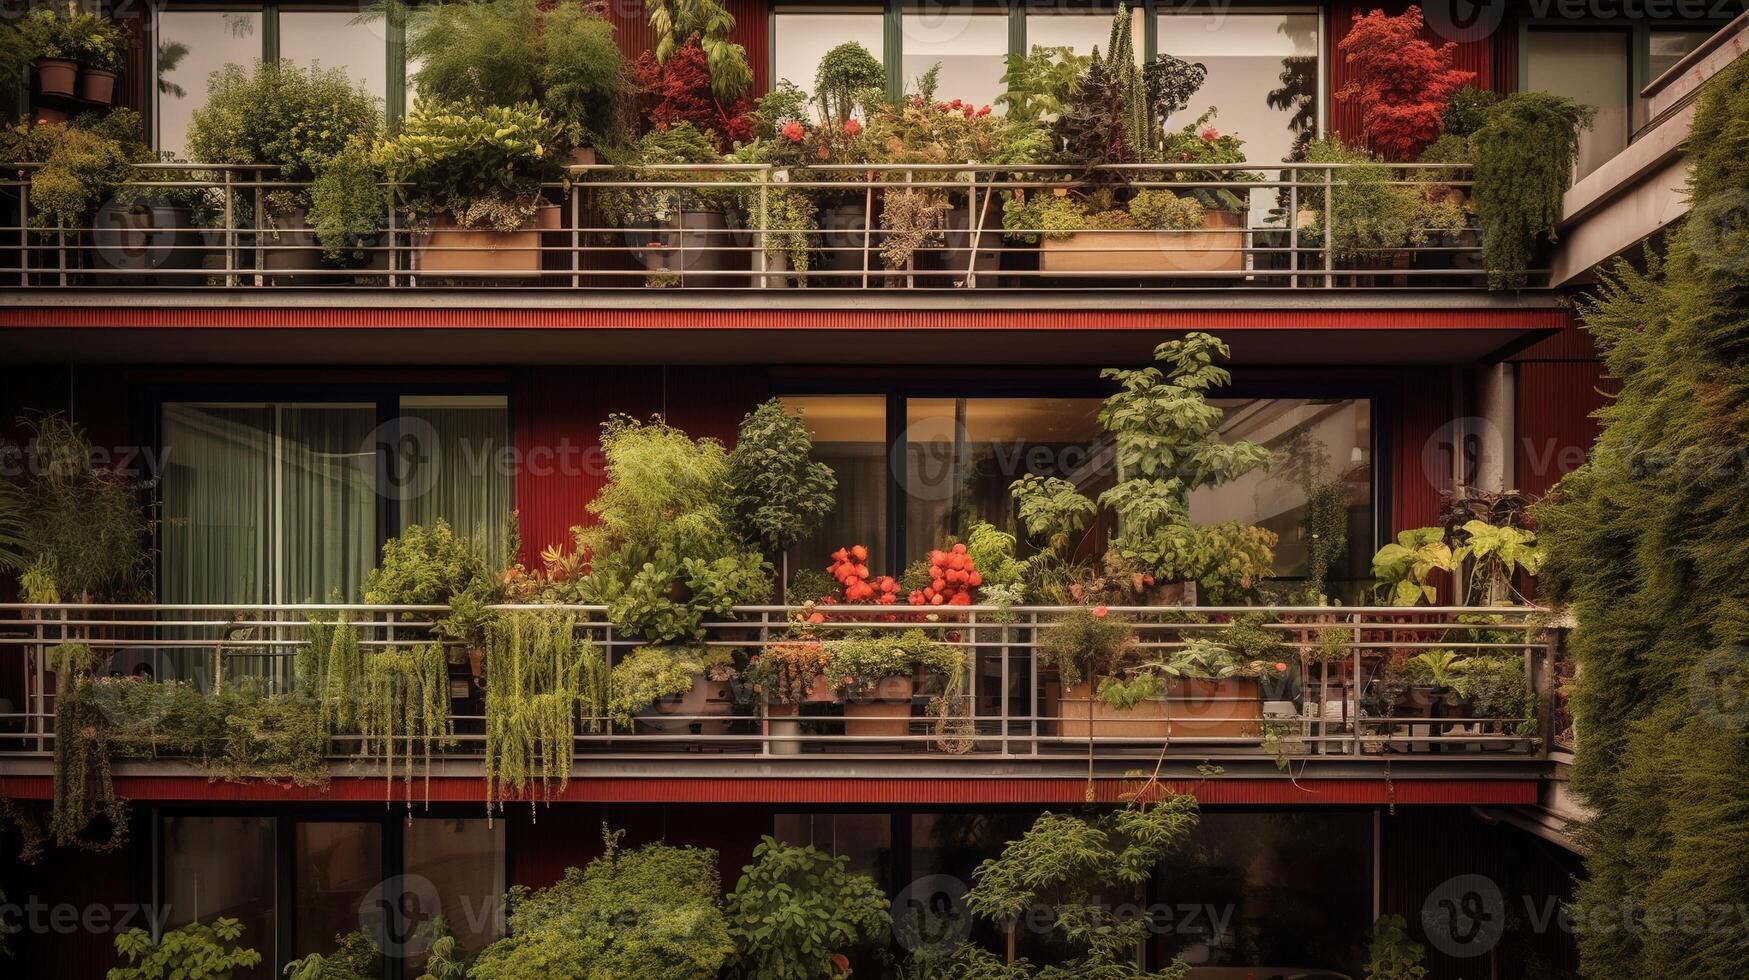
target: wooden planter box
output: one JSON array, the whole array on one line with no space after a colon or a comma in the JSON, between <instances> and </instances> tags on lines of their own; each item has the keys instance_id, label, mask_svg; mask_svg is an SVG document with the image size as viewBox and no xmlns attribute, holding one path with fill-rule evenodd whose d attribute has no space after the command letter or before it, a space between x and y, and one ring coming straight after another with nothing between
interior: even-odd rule
<instances>
[{"instance_id":1,"label":"wooden planter box","mask_svg":"<svg viewBox=\"0 0 1749 980\"><path fill-rule=\"evenodd\" d=\"M1146 700L1127 710L1115 708L1093 693L1095 689L1086 682L1064 688L1055 700L1060 736L1071 739L1102 738L1119 738L1147 741L1163 740L1172 734L1174 723L1170 720L1166 700ZM1093 717L1089 720L1089 698Z\"/></svg>"},{"instance_id":2,"label":"wooden planter box","mask_svg":"<svg viewBox=\"0 0 1749 980\"><path fill-rule=\"evenodd\" d=\"M884 678L875 685L875 689L870 696L848 702L844 706L846 736L883 737L895 737L909 734L915 683L911 676Z\"/></svg>"},{"instance_id":3,"label":"wooden planter box","mask_svg":"<svg viewBox=\"0 0 1749 980\"><path fill-rule=\"evenodd\" d=\"M1244 270L1245 229L1243 212L1210 210L1204 216L1203 230L1149 233L1145 231L1079 231L1062 238L1043 238L1040 244L1040 270L1045 273L1159 273L1234 272Z\"/></svg>"},{"instance_id":4,"label":"wooden planter box","mask_svg":"<svg viewBox=\"0 0 1749 980\"><path fill-rule=\"evenodd\" d=\"M1256 737L1262 732L1262 704L1259 679L1251 677L1232 677L1217 681L1175 678L1169 685L1168 696L1174 735L1190 737Z\"/></svg>"},{"instance_id":5,"label":"wooden planter box","mask_svg":"<svg viewBox=\"0 0 1749 980\"><path fill-rule=\"evenodd\" d=\"M490 229L458 227L449 215L440 213L432 230L421 236L421 246L413 253L417 271L422 274L448 275L469 278L510 277L533 277L540 273L542 265L542 233L560 229L560 213L556 205L542 204L532 222L515 231L503 232Z\"/></svg>"},{"instance_id":6,"label":"wooden planter box","mask_svg":"<svg viewBox=\"0 0 1749 980\"><path fill-rule=\"evenodd\" d=\"M639 713L636 720L638 731L657 734L727 735L730 727L729 717L733 700L729 681L711 681L704 672L692 675L692 687L683 695L658 700L648 709ZM711 720L700 720L698 716L710 716Z\"/></svg>"}]
</instances>

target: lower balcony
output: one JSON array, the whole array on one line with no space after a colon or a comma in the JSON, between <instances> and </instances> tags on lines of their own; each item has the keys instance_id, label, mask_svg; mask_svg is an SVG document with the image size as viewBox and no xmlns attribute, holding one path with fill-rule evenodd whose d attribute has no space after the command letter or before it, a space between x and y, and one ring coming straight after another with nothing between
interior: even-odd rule
<instances>
[{"instance_id":1,"label":"lower balcony","mask_svg":"<svg viewBox=\"0 0 1749 980\"><path fill-rule=\"evenodd\" d=\"M761 783L805 778L830 800L886 781L933 784L938 795L957 780L1002 781L1023 795L1078 803L1084 790L1112 800L1149 773L1219 800L1223 781L1265 779L1286 802L1383 802L1345 795L1341 785L1384 787L1393 800L1439 802L1439 781L1500 781L1502 802L1533 801L1557 721L1551 707L1562 637L1536 609L1356 607L1071 608L967 606L926 613L899 606L748 607L706 627L702 641L686 647L649 647L616 631L600 606L499 606L485 612L484 643L453 639L448 607L10 605L0 621L0 771L14 796L42 795L58 754L112 759L121 796L280 799L362 796L346 786L368 779L376 799L491 801L655 796L634 784L664 782L661 799L692 798L675 781L736 779L755 797ZM1128 666L1098 678L1075 675L1090 662L1065 643L1093 615L1122 634ZM1305 795L1310 781L1330 787L1325 798ZM231 789L198 790L210 779L233 783Z\"/></svg>"}]
</instances>

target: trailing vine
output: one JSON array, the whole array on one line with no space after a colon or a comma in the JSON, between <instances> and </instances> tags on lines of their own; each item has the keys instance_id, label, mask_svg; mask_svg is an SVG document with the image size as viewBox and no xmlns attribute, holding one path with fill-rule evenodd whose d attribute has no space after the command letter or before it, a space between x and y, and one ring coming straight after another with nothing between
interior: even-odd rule
<instances>
[{"instance_id":1,"label":"trailing vine","mask_svg":"<svg viewBox=\"0 0 1749 980\"><path fill-rule=\"evenodd\" d=\"M575 616L549 613L511 612L491 619L486 629L485 762L488 813L510 796L528 795L532 805L536 796L564 790L570 778L575 738L581 721L592 732L601 732L609 703L609 675L604 656L591 644L577 641Z\"/></svg>"},{"instance_id":2,"label":"trailing vine","mask_svg":"<svg viewBox=\"0 0 1749 980\"><path fill-rule=\"evenodd\" d=\"M428 802L431 760L435 749L455 744L449 710L447 658L439 643L373 653L365 665L359 702L358 719L362 755L384 765L391 787L398 756L406 789L408 808L412 806L411 787L416 762L422 762Z\"/></svg>"},{"instance_id":3,"label":"trailing vine","mask_svg":"<svg viewBox=\"0 0 1749 980\"><path fill-rule=\"evenodd\" d=\"M52 809L48 833L56 845L100 852L118 849L127 841L130 807L116 795L112 772L114 752L112 723L102 709L94 687L103 682L98 675L109 658L84 644L68 644L49 650L50 666L57 676ZM97 840L84 836L88 826L102 817L110 823L109 838Z\"/></svg>"},{"instance_id":4,"label":"trailing vine","mask_svg":"<svg viewBox=\"0 0 1749 980\"><path fill-rule=\"evenodd\" d=\"M1565 97L1542 92L1522 92L1507 96L1487 111L1486 121L1470 138L1475 153L1473 205L1482 230L1485 263L1491 288L1523 289L1528 271L1540 251L1555 240L1555 229L1562 216L1562 198L1572 182L1581 129L1589 128L1596 110Z\"/></svg>"}]
</instances>

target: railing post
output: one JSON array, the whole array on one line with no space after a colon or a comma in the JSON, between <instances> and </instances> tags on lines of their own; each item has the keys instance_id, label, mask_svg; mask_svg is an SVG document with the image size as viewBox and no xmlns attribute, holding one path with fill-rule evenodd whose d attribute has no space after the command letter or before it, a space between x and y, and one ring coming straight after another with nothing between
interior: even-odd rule
<instances>
[{"instance_id":1,"label":"railing post","mask_svg":"<svg viewBox=\"0 0 1749 980\"><path fill-rule=\"evenodd\" d=\"M1555 661L1554 652L1557 634L1552 632L1548 634L1549 639L1539 647L1533 645L1532 636L1534 627L1527 622L1525 627L1526 649L1526 681L1529 689L1535 692L1538 700L1538 729L1541 737L1537 756L1545 760L1550 757L1554 736L1554 687L1556 682L1554 666Z\"/></svg>"},{"instance_id":2,"label":"railing post","mask_svg":"<svg viewBox=\"0 0 1749 980\"><path fill-rule=\"evenodd\" d=\"M570 212L571 246L570 250L571 278L571 287L575 289L580 287L580 253L581 241L580 218L580 196L578 182L572 181L567 188L567 196Z\"/></svg>"},{"instance_id":3,"label":"railing post","mask_svg":"<svg viewBox=\"0 0 1749 980\"><path fill-rule=\"evenodd\" d=\"M260 287L265 284L266 277L260 274L265 265L265 241L267 234L263 189L264 176L257 170L254 175L254 185L252 189L253 215L253 261L252 266L256 273L253 277L255 286Z\"/></svg>"},{"instance_id":4,"label":"railing post","mask_svg":"<svg viewBox=\"0 0 1749 980\"><path fill-rule=\"evenodd\" d=\"M769 218L769 188L770 166L765 164L758 172L758 198L755 258L755 267L759 275L757 280L759 288L763 289L771 287L766 275L769 270L769 261L767 251L767 242Z\"/></svg>"},{"instance_id":5,"label":"railing post","mask_svg":"<svg viewBox=\"0 0 1749 980\"><path fill-rule=\"evenodd\" d=\"M1288 218L1289 236L1290 289L1295 289L1299 287L1298 264L1299 247L1298 196L1299 171L1291 171L1291 178L1289 184L1289 195Z\"/></svg>"},{"instance_id":6,"label":"railing post","mask_svg":"<svg viewBox=\"0 0 1749 980\"><path fill-rule=\"evenodd\" d=\"M1001 687L998 698L997 718L1001 727L1000 752L1005 758L1011 754L1010 733L1011 650L1012 632L1010 622L1003 622L1000 627ZM974 719L978 708L974 703Z\"/></svg>"},{"instance_id":7,"label":"railing post","mask_svg":"<svg viewBox=\"0 0 1749 980\"><path fill-rule=\"evenodd\" d=\"M400 268L400 246L398 210L395 206L391 192L389 203L387 228L388 238L387 248L388 284L391 289L399 286L401 277L396 274Z\"/></svg>"},{"instance_id":8,"label":"railing post","mask_svg":"<svg viewBox=\"0 0 1749 980\"><path fill-rule=\"evenodd\" d=\"M45 662L47 653L46 634L43 618L47 615L46 611L37 610L34 632L36 642L33 653L35 681L32 691L34 726L37 735L36 746L38 753L46 753L47 715Z\"/></svg>"},{"instance_id":9,"label":"railing post","mask_svg":"<svg viewBox=\"0 0 1749 980\"><path fill-rule=\"evenodd\" d=\"M1349 755L1359 756L1362 751L1363 720L1361 713L1361 704L1363 680L1362 667L1362 645L1364 633L1360 614L1353 614L1350 619L1354 622L1352 656L1353 678L1350 687L1350 699L1351 735L1349 749Z\"/></svg>"},{"instance_id":10,"label":"railing post","mask_svg":"<svg viewBox=\"0 0 1749 980\"><path fill-rule=\"evenodd\" d=\"M761 737L760 756L770 757L771 753L771 728L769 714L769 692L760 691L762 703L757 705L760 715ZM764 658L769 652L770 611L762 611L759 632L758 654Z\"/></svg>"},{"instance_id":11,"label":"railing post","mask_svg":"<svg viewBox=\"0 0 1749 980\"><path fill-rule=\"evenodd\" d=\"M1038 620L1037 612L1033 611L1028 613L1029 621L1028 662L1030 675L1029 692L1028 720L1030 728L1030 755L1039 755L1039 727L1038 712L1041 699L1037 654Z\"/></svg>"},{"instance_id":12,"label":"railing post","mask_svg":"<svg viewBox=\"0 0 1749 980\"><path fill-rule=\"evenodd\" d=\"M20 240L20 286L28 286L30 282L29 268L31 252L29 234L29 204L30 182L28 174L21 173L19 186L20 198L19 222Z\"/></svg>"},{"instance_id":13,"label":"railing post","mask_svg":"<svg viewBox=\"0 0 1749 980\"><path fill-rule=\"evenodd\" d=\"M1324 193L1323 266L1325 270L1323 288L1333 288L1333 195L1334 191L1333 172L1330 165L1325 165L1323 172Z\"/></svg>"},{"instance_id":14,"label":"railing post","mask_svg":"<svg viewBox=\"0 0 1749 980\"><path fill-rule=\"evenodd\" d=\"M224 194L224 220L225 264L226 270L225 281L226 287L235 287L237 283L237 240L235 224L235 202L232 170L226 168L223 172Z\"/></svg>"}]
</instances>

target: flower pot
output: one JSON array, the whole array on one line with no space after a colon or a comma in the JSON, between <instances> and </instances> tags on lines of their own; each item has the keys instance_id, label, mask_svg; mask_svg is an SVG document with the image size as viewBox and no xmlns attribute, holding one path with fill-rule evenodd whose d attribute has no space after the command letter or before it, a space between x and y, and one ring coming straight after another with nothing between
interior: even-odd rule
<instances>
[{"instance_id":1,"label":"flower pot","mask_svg":"<svg viewBox=\"0 0 1749 980\"><path fill-rule=\"evenodd\" d=\"M842 204L820 209L816 218L819 229L811 256L810 273L803 281L806 286L833 288L856 288L861 286L863 274L870 260L878 262L878 247L872 234L868 229L869 219L865 205L860 202L853 204ZM871 285L877 280L871 276Z\"/></svg>"},{"instance_id":2,"label":"flower pot","mask_svg":"<svg viewBox=\"0 0 1749 980\"><path fill-rule=\"evenodd\" d=\"M1231 677L1219 680L1183 678L1173 679L1167 688L1174 734L1178 736L1238 738L1258 736L1262 727L1262 704L1259 679L1251 677Z\"/></svg>"},{"instance_id":3,"label":"flower pot","mask_svg":"<svg viewBox=\"0 0 1749 980\"><path fill-rule=\"evenodd\" d=\"M844 710L846 736L889 737L903 736L909 733L915 682L912 676L895 676L879 679L869 695L846 703Z\"/></svg>"},{"instance_id":4,"label":"flower pot","mask_svg":"<svg viewBox=\"0 0 1749 980\"><path fill-rule=\"evenodd\" d=\"M557 206L542 203L532 221L516 230L505 232L487 228L462 228L447 213L439 214L431 230L419 236L420 242L413 252L415 270L420 274L472 279L537 276L541 270L542 231L553 231L559 229L560 215Z\"/></svg>"},{"instance_id":5,"label":"flower pot","mask_svg":"<svg viewBox=\"0 0 1749 980\"><path fill-rule=\"evenodd\" d=\"M660 699L644 711L638 713L636 723L638 731L659 734L723 735L728 733L729 725L727 718L732 700L728 682L711 681L705 672L692 674L692 685L686 693L675 697ZM722 716L723 720L701 720L699 716Z\"/></svg>"},{"instance_id":6,"label":"flower pot","mask_svg":"<svg viewBox=\"0 0 1749 980\"><path fill-rule=\"evenodd\" d=\"M129 286L187 286L203 284L205 276L198 271L208 253L203 247L207 235L195 227L193 212L185 207L138 202L124 204L112 201L99 210L92 224L89 264L102 283Z\"/></svg>"},{"instance_id":7,"label":"flower pot","mask_svg":"<svg viewBox=\"0 0 1749 980\"><path fill-rule=\"evenodd\" d=\"M64 110L48 107L37 107L34 112L33 121L34 125L66 124L69 119L68 115Z\"/></svg>"},{"instance_id":8,"label":"flower pot","mask_svg":"<svg viewBox=\"0 0 1749 980\"><path fill-rule=\"evenodd\" d=\"M70 59L45 57L35 60L39 91L44 94L68 96L74 96L78 72L78 64Z\"/></svg>"},{"instance_id":9,"label":"flower pot","mask_svg":"<svg viewBox=\"0 0 1749 980\"><path fill-rule=\"evenodd\" d=\"M769 753L773 755L800 755L803 747L800 741L794 740L801 734L801 723L795 716L797 705L771 705L768 709L767 728L769 735L774 737L768 743Z\"/></svg>"},{"instance_id":10,"label":"flower pot","mask_svg":"<svg viewBox=\"0 0 1749 980\"><path fill-rule=\"evenodd\" d=\"M1113 707L1093 693L1094 689L1090 683L1084 682L1064 688L1055 699L1061 737L1069 739L1116 738L1149 741L1165 739L1172 734L1172 723L1169 719L1166 702L1162 699L1147 699L1126 710ZM1088 712L1091 697L1091 720Z\"/></svg>"},{"instance_id":11,"label":"flower pot","mask_svg":"<svg viewBox=\"0 0 1749 980\"><path fill-rule=\"evenodd\" d=\"M1208 209L1204 214L1202 230L1134 231L1078 231L1061 238L1044 238L1041 242L1040 268L1043 273L1138 273L1164 275L1179 273L1235 272L1243 270L1245 235L1243 212Z\"/></svg>"},{"instance_id":12,"label":"flower pot","mask_svg":"<svg viewBox=\"0 0 1749 980\"><path fill-rule=\"evenodd\" d=\"M104 105L111 105L118 76L116 72L103 69L86 67L80 70L78 86L80 98Z\"/></svg>"}]
</instances>

